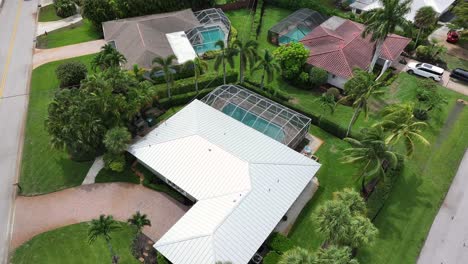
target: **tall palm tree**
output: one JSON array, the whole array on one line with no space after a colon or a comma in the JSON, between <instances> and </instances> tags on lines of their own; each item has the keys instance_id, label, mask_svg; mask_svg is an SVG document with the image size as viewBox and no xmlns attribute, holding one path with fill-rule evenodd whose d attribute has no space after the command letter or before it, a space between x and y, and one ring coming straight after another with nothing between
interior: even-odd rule
<instances>
[{"instance_id":1,"label":"tall palm tree","mask_svg":"<svg viewBox=\"0 0 468 264\"><path fill-rule=\"evenodd\" d=\"M257 50L258 44L256 41L250 40L243 42L240 40L235 40L233 43L233 47L238 51L239 55L240 63L239 70L240 80L240 84L242 84L244 80L244 74L248 63L252 68L254 64L257 57Z\"/></svg>"},{"instance_id":2,"label":"tall palm tree","mask_svg":"<svg viewBox=\"0 0 468 264\"><path fill-rule=\"evenodd\" d=\"M352 138L345 138L344 140L350 143L351 147L344 150L342 161L344 163L349 163L358 164L361 168L361 172L360 176L361 180L361 190L363 194L367 196L366 183L366 179L373 177L377 177L384 178L385 174L384 164L387 164L392 167L396 166L398 162L398 158L396 152L392 151L384 139L384 129L380 126L370 128L362 130L363 138L359 140Z\"/></svg>"},{"instance_id":3,"label":"tall palm tree","mask_svg":"<svg viewBox=\"0 0 468 264\"><path fill-rule=\"evenodd\" d=\"M238 55L236 50L225 45L224 40L220 40L215 43L215 47L219 47L221 52L220 53L216 55L216 58L214 66L214 67L217 72L221 64L223 67L223 83L226 84L226 61L232 69L233 68L234 68L235 63L234 62L234 56Z\"/></svg>"},{"instance_id":4,"label":"tall palm tree","mask_svg":"<svg viewBox=\"0 0 468 264\"><path fill-rule=\"evenodd\" d=\"M313 254L309 251L305 249L298 247L295 248L290 250L289 250L282 254L278 264L311 264L315 263L315 259Z\"/></svg>"},{"instance_id":5,"label":"tall palm tree","mask_svg":"<svg viewBox=\"0 0 468 264\"><path fill-rule=\"evenodd\" d=\"M141 214L138 210L132 217L128 219L128 223L129 223L137 228L138 233L142 233L141 232L144 226L151 226L151 221L148 219L146 214Z\"/></svg>"},{"instance_id":6,"label":"tall palm tree","mask_svg":"<svg viewBox=\"0 0 468 264\"><path fill-rule=\"evenodd\" d=\"M336 103L335 99L333 95L327 93L323 93L322 95L315 100L318 104L324 113L328 112L333 115L336 108ZM323 114L319 116L319 123L322 118Z\"/></svg>"},{"instance_id":7,"label":"tall palm tree","mask_svg":"<svg viewBox=\"0 0 468 264\"><path fill-rule=\"evenodd\" d=\"M101 50L96 57L94 57L91 63L92 64L92 68L94 71L98 68L102 70L113 67L119 67L123 64L127 62L125 56L118 51L112 46L109 44L107 44L102 47L101 46Z\"/></svg>"},{"instance_id":8,"label":"tall palm tree","mask_svg":"<svg viewBox=\"0 0 468 264\"><path fill-rule=\"evenodd\" d=\"M385 85L385 83L375 80L375 76L372 74L364 71L360 69L355 69L353 78L346 82L344 89L346 94L340 101L352 101L352 107L354 108L354 112L347 129L346 136L350 134L352 127L358 118L362 111L367 119L368 116L369 108L368 101L372 98L383 94L385 92L381 90Z\"/></svg>"},{"instance_id":9,"label":"tall palm tree","mask_svg":"<svg viewBox=\"0 0 468 264\"><path fill-rule=\"evenodd\" d=\"M435 10L434 10L432 6L423 6L417 11L414 19L414 23L419 29L415 43L415 47L417 47L420 35L422 31L434 25L437 21L437 14Z\"/></svg>"},{"instance_id":10,"label":"tall palm tree","mask_svg":"<svg viewBox=\"0 0 468 264\"><path fill-rule=\"evenodd\" d=\"M103 238L106 242L108 246L112 259L112 263L114 264L118 263L119 258L113 250L111 243L111 233L121 227L118 224L111 215L106 216L101 214L98 219L92 219L88 232L88 240L90 244L94 242L99 237Z\"/></svg>"},{"instance_id":11,"label":"tall palm tree","mask_svg":"<svg viewBox=\"0 0 468 264\"><path fill-rule=\"evenodd\" d=\"M195 83L195 89L197 93L199 89L198 86L198 80L200 76L204 71L208 70L208 63L205 61L197 57L192 60L189 61L184 64L184 67L193 67Z\"/></svg>"},{"instance_id":12,"label":"tall palm tree","mask_svg":"<svg viewBox=\"0 0 468 264\"><path fill-rule=\"evenodd\" d=\"M264 50L264 54L262 58L261 56L259 59L255 64L252 69L252 72L259 70L262 70L261 83L261 89L264 90L264 84L265 76L269 84L273 79L276 73L278 73L282 70L279 64L268 50Z\"/></svg>"},{"instance_id":13,"label":"tall palm tree","mask_svg":"<svg viewBox=\"0 0 468 264\"><path fill-rule=\"evenodd\" d=\"M154 66L153 67L153 73L157 68L158 66L161 67L164 74L164 76L167 86L168 98L171 99L171 87L174 83L173 72L174 70L170 67L174 65L174 61L177 59L175 55L169 55L169 56L165 58L159 57L154 58L152 62Z\"/></svg>"},{"instance_id":14,"label":"tall palm tree","mask_svg":"<svg viewBox=\"0 0 468 264\"><path fill-rule=\"evenodd\" d=\"M382 46L388 35L394 33L397 27L405 27L409 24L405 17L405 15L410 12L412 0L380 0L383 6L383 7L369 11L363 14L366 27L362 34L363 38L370 34L371 36L371 40L376 43L374 54L369 68L369 72L372 72L377 61L381 53Z\"/></svg>"}]
</instances>

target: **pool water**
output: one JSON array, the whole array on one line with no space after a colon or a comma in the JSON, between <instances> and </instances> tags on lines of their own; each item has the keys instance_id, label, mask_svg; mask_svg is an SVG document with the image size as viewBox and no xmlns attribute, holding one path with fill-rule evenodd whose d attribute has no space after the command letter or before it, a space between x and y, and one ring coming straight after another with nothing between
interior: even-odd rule
<instances>
[{"instance_id":1,"label":"pool water","mask_svg":"<svg viewBox=\"0 0 468 264\"><path fill-rule=\"evenodd\" d=\"M280 142L284 143L285 134L283 130L278 126L272 123L270 123L266 120L254 114L249 112L242 108L230 103L223 108L222 112L245 124L270 137Z\"/></svg>"},{"instance_id":2,"label":"pool water","mask_svg":"<svg viewBox=\"0 0 468 264\"><path fill-rule=\"evenodd\" d=\"M292 42L298 42L308 34L311 32L311 29L306 27L298 27L290 31L286 34L282 36L279 37L279 43L282 44L286 44Z\"/></svg>"},{"instance_id":3,"label":"pool water","mask_svg":"<svg viewBox=\"0 0 468 264\"><path fill-rule=\"evenodd\" d=\"M219 40L224 40L225 34L224 36L224 32L218 27L216 27L205 31L201 32L203 40L203 44L195 46L194 48L197 54L202 54L206 52L207 51L213 50L217 50L220 48L215 46L215 43Z\"/></svg>"}]
</instances>

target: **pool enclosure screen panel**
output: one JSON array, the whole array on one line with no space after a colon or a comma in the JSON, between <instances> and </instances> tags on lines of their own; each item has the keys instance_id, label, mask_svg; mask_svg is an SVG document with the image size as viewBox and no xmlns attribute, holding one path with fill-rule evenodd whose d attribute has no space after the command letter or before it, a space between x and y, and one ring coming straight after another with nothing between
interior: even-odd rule
<instances>
[{"instance_id":1,"label":"pool enclosure screen panel","mask_svg":"<svg viewBox=\"0 0 468 264\"><path fill-rule=\"evenodd\" d=\"M290 15L271 28L268 33L268 38L270 42L276 45L281 45L286 44L292 42L298 42L318 26L325 22L329 17L315 11L309 9L303 8L305 9L300 9Z\"/></svg>"},{"instance_id":2,"label":"pool enclosure screen panel","mask_svg":"<svg viewBox=\"0 0 468 264\"><path fill-rule=\"evenodd\" d=\"M305 116L294 111L266 98L237 85L224 85L217 88L202 99L203 102L217 109L252 128L294 149L303 139L308 132L310 124L310 119Z\"/></svg>"},{"instance_id":3,"label":"pool enclosure screen panel","mask_svg":"<svg viewBox=\"0 0 468 264\"><path fill-rule=\"evenodd\" d=\"M197 19L203 25L194 28L187 31L186 34L188 38L195 50L198 55L202 55L207 51L220 49L214 45L215 43L220 40L224 41L226 45L230 30L230 23L228 19L222 10L217 8L210 8L212 9L207 9L196 12L194 14Z\"/></svg>"}]
</instances>

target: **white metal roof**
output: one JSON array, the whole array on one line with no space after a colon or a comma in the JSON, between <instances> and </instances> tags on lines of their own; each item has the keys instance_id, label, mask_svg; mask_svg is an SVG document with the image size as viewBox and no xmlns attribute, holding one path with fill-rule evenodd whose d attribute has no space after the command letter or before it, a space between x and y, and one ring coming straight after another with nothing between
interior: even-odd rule
<instances>
[{"instance_id":1,"label":"white metal roof","mask_svg":"<svg viewBox=\"0 0 468 264\"><path fill-rule=\"evenodd\" d=\"M218 261L230 261L234 264L244 264L248 262L319 169L320 164L298 153L290 148L202 102L195 100L129 148L129 152L136 156L140 161L170 180L197 200L196 204L155 244L155 248L174 264L209 264Z\"/></svg>"},{"instance_id":2,"label":"white metal roof","mask_svg":"<svg viewBox=\"0 0 468 264\"><path fill-rule=\"evenodd\" d=\"M197 55L186 35L184 31L180 31L178 32L168 33L167 32L166 37L176 57L179 64L182 64L188 61L195 59Z\"/></svg>"}]
</instances>

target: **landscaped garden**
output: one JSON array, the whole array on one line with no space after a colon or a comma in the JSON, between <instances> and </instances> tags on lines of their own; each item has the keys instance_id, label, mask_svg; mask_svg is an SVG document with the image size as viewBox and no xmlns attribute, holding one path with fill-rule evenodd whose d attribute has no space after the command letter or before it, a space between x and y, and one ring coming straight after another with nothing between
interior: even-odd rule
<instances>
[{"instance_id":1,"label":"landscaped garden","mask_svg":"<svg viewBox=\"0 0 468 264\"><path fill-rule=\"evenodd\" d=\"M87 19L83 19L82 23L66 28L59 29L44 35L39 36L37 40L37 48L53 48L75 44L95 40L101 39L103 37L101 32L93 26L91 22Z\"/></svg>"}]
</instances>

